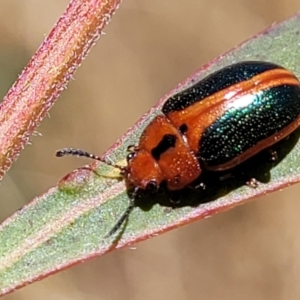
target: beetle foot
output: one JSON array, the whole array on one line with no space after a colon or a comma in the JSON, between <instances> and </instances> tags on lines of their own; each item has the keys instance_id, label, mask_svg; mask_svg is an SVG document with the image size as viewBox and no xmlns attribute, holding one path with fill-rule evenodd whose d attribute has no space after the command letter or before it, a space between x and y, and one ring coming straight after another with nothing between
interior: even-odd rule
<instances>
[{"instance_id":1,"label":"beetle foot","mask_svg":"<svg viewBox=\"0 0 300 300\"><path fill-rule=\"evenodd\" d=\"M249 179L246 183L246 185L252 188L257 188L259 184L258 185L258 181L254 178Z\"/></svg>"}]
</instances>

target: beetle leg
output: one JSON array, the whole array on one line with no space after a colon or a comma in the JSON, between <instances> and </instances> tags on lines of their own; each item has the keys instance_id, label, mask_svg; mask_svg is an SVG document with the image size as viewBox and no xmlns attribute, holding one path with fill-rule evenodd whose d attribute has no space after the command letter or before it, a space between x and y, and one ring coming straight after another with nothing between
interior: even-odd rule
<instances>
[{"instance_id":1,"label":"beetle leg","mask_svg":"<svg viewBox=\"0 0 300 300\"><path fill-rule=\"evenodd\" d=\"M200 190L204 191L206 188L206 184L203 182L199 182L201 183L198 183L194 186L188 186L195 190Z\"/></svg>"},{"instance_id":2,"label":"beetle leg","mask_svg":"<svg viewBox=\"0 0 300 300\"><path fill-rule=\"evenodd\" d=\"M274 163L275 162L278 160L278 155L277 151L272 149L268 149L267 152L268 150L269 158L270 162Z\"/></svg>"},{"instance_id":3,"label":"beetle leg","mask_svg":"<svg viewBox=\"0 0 300 300\"><path fill-rule=\"evenodd\" d=\"M169 199L171 206L173 209L177 207L180 203L181 199L181 193L179 192L169 192Z\"/></svg>"},{"instance_id":4,"label":"beetle leg","mask_svg":"<svg viewBox=\"0 0 300 300\"><path fill-rule=\"evenodd\" d=\"M258 179L252 178L250 178L247 182L246 180L246 185L249 187L253 188L257 188L259 184L257 180Z\"/></svg>"}]
</instances>

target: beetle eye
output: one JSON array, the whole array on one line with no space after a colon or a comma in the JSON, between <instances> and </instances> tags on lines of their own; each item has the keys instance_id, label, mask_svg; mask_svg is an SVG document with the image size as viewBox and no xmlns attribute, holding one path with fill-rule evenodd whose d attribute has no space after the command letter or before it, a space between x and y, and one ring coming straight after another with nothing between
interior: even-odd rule
<instances>
[{"instance_id":1,"label":"beetle eye","mask_svg":"<svg viewBox=\"0 0 300 300\"><path fill-rule=\"evenodd\" d=\"M128 164L134 157L135 155L135 152L132 152L128 154L126 158Z\"/></svg>"},{"instance_id":2,"label":"beetle eye","mask_svg":"<svg viewBox=\"0 0 300 300\"><path fill-rule=\"evenodd\" d=\"M147 191L152 192L156 192L158 190L158 186L156 181L154 180L150 180L147 185L146 188Z\"/></svg>"}]
</instances>

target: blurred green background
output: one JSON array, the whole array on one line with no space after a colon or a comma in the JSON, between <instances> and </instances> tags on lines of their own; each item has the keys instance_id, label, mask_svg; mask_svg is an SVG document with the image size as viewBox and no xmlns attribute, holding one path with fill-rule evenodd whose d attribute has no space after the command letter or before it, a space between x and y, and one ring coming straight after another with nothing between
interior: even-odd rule
<instances>
[{"instance_id":1,"label":"blurred green background","mask_svg":"<svg viewBox=\"0 0 300 300\"><path fill-rule=\"evenodd\" d=\"M0 217L2 221L32 199L57 183L61 177L74 168L83 165L88 161L73 158L55 159L54 154L56 149L67 146L82 148L100 154L104 151L167 92L205 63L267 27L297 12L300 8L300 0L222 0L148 1L124 0L109 26L105 29L106 35L101 38L72 80L31 141L4 179L0 187L1 208ZM194 299L244 299L300 299L300 258L300 218L299 185L251 203L138 244L133 247L114 252L69 269L4 297L7 300L31 299L73 299L134 299L171 299L175 300ZM0 11L0 94L2 98L68 4L66 0L52 1L28 0L24 1L2 0Z\"/></svg>"}]
</instances>

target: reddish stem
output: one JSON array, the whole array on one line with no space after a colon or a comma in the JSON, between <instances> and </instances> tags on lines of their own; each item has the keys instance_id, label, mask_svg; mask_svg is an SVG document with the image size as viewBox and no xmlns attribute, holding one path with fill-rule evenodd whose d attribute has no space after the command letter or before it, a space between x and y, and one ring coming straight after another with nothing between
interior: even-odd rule
<instances>
[{"instance_id":1,"label":"reddish stem","mask_svg":"<svg viewBox=\"0 0 300 300\"><path fill-rule=\"evenodd\" d=\"M54 103L60 93L66 86L68 82L93 44L100 35L102 30L108 22L122 0L73 0L56 24L51 32L37 51L12 87L8 92L0 106L0 180L10 167L12 163L17 157L28 141L30 136Z\"/></svg>"}]
</instances>

